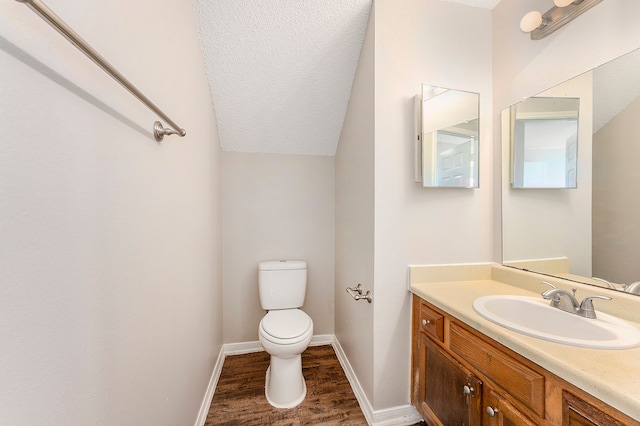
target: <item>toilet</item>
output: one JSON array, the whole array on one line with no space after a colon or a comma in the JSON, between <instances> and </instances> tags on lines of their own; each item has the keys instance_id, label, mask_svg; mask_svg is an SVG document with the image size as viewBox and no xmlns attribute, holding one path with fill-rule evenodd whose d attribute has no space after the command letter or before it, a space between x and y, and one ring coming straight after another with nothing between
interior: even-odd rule
<instances>
[{"instance_id":1,"label":"toilet","mask_svg":"<svg viewBox=\"0 0 640 426\"><path fill-rule=\"evenodd\" d=\"M306 397L306 386L302 371L301 353L309 346L313 333L313 321L306 313L299 309L303 305L306 291L307 275L307 264L303 261L260 261L258 268L258 280L260 301L262 308L268 311L259 323L259 341L270 357L270 364L266 372L265 395L268 402L276 408L292 408L300 404Z\"/></svg>"}]
</instances>

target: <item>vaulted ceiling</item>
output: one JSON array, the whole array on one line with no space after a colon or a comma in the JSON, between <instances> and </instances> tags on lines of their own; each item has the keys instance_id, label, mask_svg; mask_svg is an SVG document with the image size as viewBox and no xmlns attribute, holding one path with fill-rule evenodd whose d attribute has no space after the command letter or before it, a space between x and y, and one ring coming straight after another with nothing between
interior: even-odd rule
<instances>
[{"instance_id":1,"label":"vaulted ceiling","mask_svg":"<svg viewBox=\"0 0 640 426\"><path fill-rule=\"evenodd\" d=\"M373 0L193 0L211 93L216 113L222 151L229 151L321 155L331 156L335 153L343 122ZM479 7L492 8L501 0L444 0Z\"/></svg>"}]
</instances>

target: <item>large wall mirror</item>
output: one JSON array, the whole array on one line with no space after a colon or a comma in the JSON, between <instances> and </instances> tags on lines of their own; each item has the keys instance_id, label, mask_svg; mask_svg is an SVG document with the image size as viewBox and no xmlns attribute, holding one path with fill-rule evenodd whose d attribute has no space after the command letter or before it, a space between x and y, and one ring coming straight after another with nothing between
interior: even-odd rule
<instances>
[{"instance_id":1,"label":"large wall mirror","mask_svg":"<svg viewBox=\"0 0 640 426\"><path fill-rule=\"evenodd\" d=\"M423 187L440 187L473 188L478 187L478 169L479 95L475 93L450 89L423 84L420 111L421 142L420 167L421 182Z\"/></svg>"},{"instance_id":2,"label":"large wall mirror","mask_svg":"<svg viewBox=\"0 0 640 426\"><path fill-rule=\"evenodd\" d=\"M574 189L553 189L541 188L526 190L512 187L513 111L517 106L502 110L503 177L502 182L503 237L503 265L510 266L640 295L640 240L640 165L636 160L640 155L640 49L585 73L540 94L534 98L572 99L577 109L577 138L579 142L576 162L577 174Z\"/></svg>"}]
</instances>

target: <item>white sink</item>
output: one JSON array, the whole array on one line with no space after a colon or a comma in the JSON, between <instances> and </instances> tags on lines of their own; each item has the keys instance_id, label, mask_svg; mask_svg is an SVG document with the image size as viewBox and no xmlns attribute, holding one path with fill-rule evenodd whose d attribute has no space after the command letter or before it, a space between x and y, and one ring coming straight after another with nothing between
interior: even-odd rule
<instances>
[{"instance_id":1,"label":"white sink","mask_svg":"<svg viewBox=\"0 0 640 426\"><path fill-rule=\"evenodd\" d=\"M589 319L549 306L549 301L540 298L521 296L495 295L482 297L474 301L473 308L481 316L499 325L520 333L550 341L581 347L603 349L626 349L640 346L640 331L625 321L601 312L597 312L597 319Z\"/></svg>"}]
</instances>

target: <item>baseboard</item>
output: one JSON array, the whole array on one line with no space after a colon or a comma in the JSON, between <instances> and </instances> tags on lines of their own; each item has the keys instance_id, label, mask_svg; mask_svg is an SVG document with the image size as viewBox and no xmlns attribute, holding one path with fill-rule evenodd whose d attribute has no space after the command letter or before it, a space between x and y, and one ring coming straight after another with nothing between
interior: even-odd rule
<instances>
[{"instance_id":1,"label":"baseboard","mask_svg":"<svg viewBox=\"0 0 640 426\"><path fill-rule=\"evenodd\" d=\"M217 384L220 377L225 356L224 344L220 351L212 372L207 389L200 408L196 421L195 426L203 426L205 423Z\"/></svg>"},{"instance_id":2,"label":"baseboard","mask_svg":"<svg viewBox=\"0 0 640 426\"><path fill-rule=\"evenodd\" d=\"M370 403L351 366L346 355L337 338L336 337L332 344L333 348L349 382L366 420L369 425L373 425L373 408Z\"/></svg>"},{"instance_id":3,"label":"baseboard","mask_svg":"<svg viewBox=\"0 0 640 426\"><path fill-rule=\"evenodd\" d=\"M372 424L376 426L401 426L412 425L421 421L422 417L414 406L408 404L402 406L394 407L387 409L374 411L373 418L374 419Z\"/></svg>"},{"instance_id":4,"label":"baseboard","mask_svg":"<svg viewBox=\"0 0 640 426\"><path fill-rule=\"evenodd\" d=\"M412 405L405 405L382 410L374 410L355 374L342 347L334 335L314 335L309 346L332 345L368 424L375 426L396 426L409 425L419 422L422 418ZM221 349L213 369L205 395L199 411L195 426L204 426L206 419L222 369L225 357L229 355L236 355L264 351L259 341L224 344Z\"/></svg>"},{"instance_id":5,"label":"baseboard","mask_svg":"<svg viewBox=\"0 0 640 426\"><path fill-rule=\"evenodd\" d=\"M264 350L261 345L259 341L249 341L251 342L232 343L224 344L223 349L225 356L234 355L244 354L263 351Z\"/></svg>"},{"instance_id":6,"label":"baseboard","mask_svg":"<svg viewBox=\"0 0 640 426\"><path fill-rule=\"evenodd\" d=\"M244 354L263 351L264 350L259 341L252 341L248 342L223 344L223 349L225 356ZM328 345L332 344L335 339L335 335L315 335L313 336L309 346L313 346Z\"/></svg>"},{"instance_id":7,"label":"baseboard","mask_svg":"<svg viewBox=\"0 0 640 426\"><path fill-rule=\"evenodd\" d=\"M409 404L401 406L380 410L374 410L358 380L353 369L350 364L347 357L336 337L332 345L339 361L351 386L362 411L369 425L376 426L396 426L411 425L417 423L422 420L421 416L416 409L416 408Z\"/></svg>"}]
</instances>

